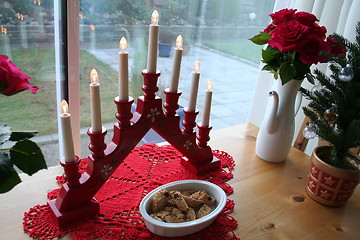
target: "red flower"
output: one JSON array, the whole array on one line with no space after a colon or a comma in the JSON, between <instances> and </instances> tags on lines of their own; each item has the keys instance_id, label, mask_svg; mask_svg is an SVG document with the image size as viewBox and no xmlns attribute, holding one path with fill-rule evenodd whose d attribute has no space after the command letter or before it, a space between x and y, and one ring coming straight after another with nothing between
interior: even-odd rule
<instances>
[{"instance_id":1,"label":"red flower","mask_svg":"<svg viewBox=\"0 0 360 240\"><path fill-rule=\"evenodd\" d=\"M0 55L0 93L9 96L15 94L19 92L27 89L31 90L33 94L36 94L38 87L36 86L31 86L28 80L28 79L32 78L26 75L21 72L21 69L17 68L15 64L12 63L12 61L8 61L7 62L8 58L6 55Z\"/></svg>"},{"instance_id":2,"label":"red flower","mask_svg":"<svg viewBox=\"0 0 360 240\"><path fill-rule=\"evenodd\" d=\"M328 60L320 55L320 53L326 45L321 41L315 38L313 38L305 44L302 48L298 48L297 51L299 52L299 56L302 63L307 64L315 64L319 62L323 63L328 61Z\"/></svg>"},{"instance_id":3,"label":"red flower","mask_svg":"<svg viewBox=\"0 0 360 240\"><path fill-rule=\"evenodd\" d=\"M275 29L278 24L284 23L290 20L294 19L295 15L296 9L284 9L274 13L273 13L269 15L272 19L272 23L267 26L264 30L264 32L269 32Z\"/></svg>"},{"instance_id":4,"label":"red flower","mask_svg":"<svg viewBox=\"0 0 360 240\"><path fill-rule=\"evenodd\" d=\"M283 9L277 12L273 13L269 15L272 19L274 25L277 25L291 20L295 18L295 12L298 10L294 9L289 9L285 8L287 9Z\"/></svg>"},{"instance_id":5,"label":"red flower","mask_svg":"<svg viewBox=\"0 0 360 240\"><path fill-rule=\"evenodd\" d=\"M326 49L325 47L324 52L337 56L338 55L346 55L346 48L338 43L339 42L336 42L335 38L330 35L330 36L327 37L326 44Z\"/></svg>"},{"instance_id":6,"label":"red flower","mask_svg":"<svg viewBox=\"0 0 360 240\"><path fill-rule=\"evenodd\" d=\"M282 52L287 52L293 50L297 47L302 46L304 43L304 39L307 35L309 31L309 27L300 23L300 22L296 20L292 20L278 25L275 29L270 32L270 34L272 38L268 40L269 45L275 48L277 48Z\"/></svg>"},{"instance_id":7,"label":"red flower","mask_svg":"<svg viewBox=\"0 0 360 240\"><path fill-rule=\"evenodd\" d=\"M316 21L320 21L316 18L316 16L307 12L297 12L295 15L295 19L299 21L301 23L305 25L311 26L315 24Z\"/></svg>"},{"instance_id":8,"label":"red flower","mask_svg":"<svg viewBox=\"0 0 360 240\"><path fill-rule=\"evenodd\" d=\"M268 33L276 28L276 25L275 25L272 23L268 25L264 30L264 32L268 32Z\"/></svg>"},{"instance_id":9,"label":"red flower","mask_svg":"<svg viewBox=\"0 0 360 240\"><path fill-rule=\"evenodd\" d=\"M326 37L326 33L327 31L325 27L324 26L320 27L318 24L314 23L313 27L310 27L309 34L308 38L311 39L311 38L315 38L319 40L320 41L324 41Z\"/></svg>"},{"instance_id":10,"label":"red flower","mask_svg":"<svg viewBox=\"0 0 360 240\"><path fill-rule=\"evenodd\" d=\"M341 46L331 37L326 38L326 27L321 27L316 23L318 20L315 15L305 12L296 12L296 9L283 9L270 15L273 21L259 34L250 39L250 40L259 45L269 44L263 52L263 57L262 61L267 64L262 68L274 74L275 78L280 77L283 85L292 79L301 79L305 77L305 74L309 73L311 64L316 64L320 62L328 62L331 58L328 59L328 55L331 54L336 56L346 53L345 47Z\"/></svg>"}]
</instances>

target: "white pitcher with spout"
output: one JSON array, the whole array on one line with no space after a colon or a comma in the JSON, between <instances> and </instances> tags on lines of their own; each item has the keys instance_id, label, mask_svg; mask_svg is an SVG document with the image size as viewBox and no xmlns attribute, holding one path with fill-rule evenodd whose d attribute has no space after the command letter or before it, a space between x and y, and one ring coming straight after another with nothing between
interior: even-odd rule
<instances>
[{"instance_id":1,"label":"white pitcher with spout","mask_svg":"<svg viewBox=\"0 0 360 240\"><path fill-rule=\"evenodd\" d=\"M262 123L258 135L256 143L256 155L265 161L277 163L285 160L290 150L294 134L295 116L299 109L301 104L301 94L298 90L303 80L292 80L283 85L282 84L280 79L277 79L275 85L275 89L269 92L270 100ZM299 100L296 101L296 96L299 95ZM295 107L295 100L297 105Z\"/></svg>"}]
</instances>

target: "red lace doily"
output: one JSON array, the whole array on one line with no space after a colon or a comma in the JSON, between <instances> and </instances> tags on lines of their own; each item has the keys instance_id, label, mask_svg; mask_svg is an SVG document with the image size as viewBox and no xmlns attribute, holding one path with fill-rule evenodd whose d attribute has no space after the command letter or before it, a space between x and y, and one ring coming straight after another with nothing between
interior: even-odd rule
<instances>
[{"instance_id":1,"label":"red lace doily","mask_svg":"<svg viewBox=\"0 0 360 240\"><path fill-rule=\"evenodd\" d=\"M153 239L167 239L153 234L147 229L138 208L141 200L145 194L161 185L178 180L193 179L207 180L220 186L229 196L233 191L232 187L226 183L232 176L232 171L235 165L232 157L223 151L214 151L214 155L221 160L222 168L211 172L203 176L197 176L180 164L181 154L171 146L158 147L154 144L146 144L134 149L94 197L100 202L100 212L96 217L90 218L64 228L59 228L48 205L37 205L24 214L23 228L31 237L41 239L52 239L68 233L72 239L134 239L138 240ZM225 208L208 228L187 237L187 239L238 239L233 232L237 225L237 221L230 215L234 207L234 202L228 199ZM81 172L85 171L87 164L87 159L82 159L80 165ZM47 194L49 199L56 198L59 188ZM63 176L57 177L59 184L64 182ZM180 237L170 239L184 239Z\"/></svg>"}]
</instances>

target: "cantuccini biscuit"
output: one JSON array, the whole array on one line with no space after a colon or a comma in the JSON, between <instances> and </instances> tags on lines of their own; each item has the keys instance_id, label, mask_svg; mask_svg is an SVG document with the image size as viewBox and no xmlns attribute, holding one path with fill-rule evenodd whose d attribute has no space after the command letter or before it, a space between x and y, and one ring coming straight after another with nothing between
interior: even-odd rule
<instances>
[{"instance_id":1,"label":"cantuccini biscuit","mask_svg":"<svg viewBox=\"0 0 360 240\"><path fill-rule=\"evenodd\" d=\"M198 191L198 192L193 193L190 197L200 200L207 204L209 206L211 206L215 204L216 200L216 199L206 193L207 192L202 191Z\"/></svg>"},{"instance_id":2,"label":"cantuccini biscuit","mask_svg":"<svg viewBox=\"0 0 360 240\"><path fill-rule=\"evenodd\" d=\"M175 203L179 210L184 211L186 211L188 208L188 206L182 194L180 193L182 192L176 191L172 191L171 190L170 195L172 198L174 203Z\"/></svg>"},{"instance_id":3,"label":"cantuccini biscuit","mask_svg":"<svg viewBox=\"0 0 360 240\"><path fill-rule=\"evenodd\" d=\"M211 208L206 204L204 204L199 210L196 215L196 216L198 219L203 217L205 216L211 212Z\"/></svg>"},{"instance_id":4,"label":"cantuccini biscuit","mask_svg":"<svg viewBox=\"0 0 360 240\"><path fill-rule=\"evenodd\" d=\"M183 196L183 197L185 200L188 206L194 208L200 207L203 203L204 205L204 201L197 199L194 198L189 196Z\"/></svg>"},{"instance_id":5,"label":"cantuccini biscuit","mask_svg":"<svg viewBox=\"0 0 360 240\"><path fill-rule=\"evenodd\" d=\"M189 207L186 212L186 216L185 220L188 221L192 221L196 219L196 214L194 209L190 207Z\"/></svg>"},{"instance_id":6,"label":"cantuccini biscuit","mask_svg":"<svg viewBox=\"0 0 360 240\"><path fill-rule=\"evenodd\" d=\"M174 214L168 214L170 215L166 215L164 219L164 222L172 223L176 223L185 222L185 220L184 219L180 219L173 215Z\"/></svg>"},{"instance_id":7,"label":"cantuccini biscuit","mask_svg":"<svg viewBox=\"0 0 360 240\"><path fill-rule=\"evenodd\" d=\"M169 192L165 189L162 189L158 192L157 192L153 198L152 204L151 206L152 212L157 212L161 210L165 207L167 203L170 198L170 196Z\"/></svg>"},{"instance_id":8,"label":"cantuccini biscuit","mask_svg":"<svg viewBox=\"0 0 360 240\"><path fill-rule=\"evenodd\" d=\"M181 192L183 196L189 196L194 193L195 193L195 191L189 190L185 191L183 191Z\"/></svg>"},{"instance_id":9,"label":"cantuccini biscuit","mask_svg":"<svg viewBox=\"0 0 360 240\"><path fill-rule=\"evenodd\" d=\"M189 221L192 221L196 219L201 218L210 213L212 209L210 206L215 204L216 199L209 195L204 191L182 191L184 192L176 191L169 191L165 189L162 189L154 195L152 205L151 204L152 213L150 216L159 221L171 223L177 223Z\"/></svg>"},{"instance_id":10,"label":"cantuccini biscuit","mask_svg":"<svg viewBox=\"0 0 360 240\"><path fill-rule=\"evenodd\" d=\"M175 207L165 207L165 209L164 210L169 212L175 216L180 219L184 219L185 218L185 214L177 208Z\"/></svg>"}]
</instances>

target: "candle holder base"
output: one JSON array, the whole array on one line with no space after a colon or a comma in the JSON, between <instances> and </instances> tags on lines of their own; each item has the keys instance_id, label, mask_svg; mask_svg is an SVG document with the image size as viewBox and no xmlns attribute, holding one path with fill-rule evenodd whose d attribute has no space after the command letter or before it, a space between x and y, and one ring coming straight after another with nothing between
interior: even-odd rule
<instances>
[{"instance_id":1,"label":"candle holder base","mask_svg":"<svg viewBox=\"0 0 360 240\"><path fill-rule=\"evenodd\" d=\"M155 131L183 155L182 164L197 175L201 175L212 170L222 167L219 159L213 156L213 152L207 144L210 138L209 133L212 126L198 126L199 131L197 136L193 129L196 125L195 119L199 111L190 112L185 110L185 118L184 129L180 129L180 117L175 113L179 106L178 101L181 91L173 92L165 91L166 96L166 100L163 107L162 99L154 94L158 91L157 82L160 72L152 73L148 73L144 70L142 74L144 77L144 84L142 87L145 95L138 98L136 109L134 113L131 112L131 107L134 101L131 97L126 101L120 100L116 96L115 101L117 108L116 118L118 119L118 123L114 125L114 131L112 141L106 146L104 139L107 132L104 127L101 132L96 132L88 131L90 139L89 148L92 152L88 159L88 166L85 172L80 175L78 168L79 158L73 163L63 162L66 180L59 192L57 199L48 203L52 210L60 226L64 226L83 218L96 215L99 211L99 205L93 197L105 183L127 156L136 146L151 128Z\"/></svg>"},{"instance_id":2,"label":"candle holder base","mask_svg":"<svg viewBox=\"0 0 360 240\"><path fill-rule=\"evenodd\" d=\"M60 212L56 205L56 199L55 199L48 201L48 204L60 227L64 227L81 219L94 216L99 213L100 208L99 204L95 198L92 198L88 204L85 204L80 207L77 207L73 209L70 209L66 211L62 211Z\"/></svg>"},{"instance_id":3,"label":"candle holder base","mask_svg":"<svg viewBox=\"0 0 360 240\"><path fill-rule=\"evenodd\" d=\"M181 158L181 164L197 175L201 175L210 171L217 169L221 166L221 161L217 158L214 156L211 162L207 163L203 164L205 163L199 164L200 165L191 162L188 158L184 157Z\"/></svg>"}]
</instances>

